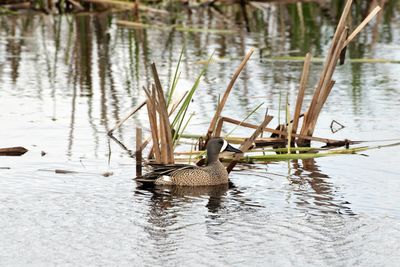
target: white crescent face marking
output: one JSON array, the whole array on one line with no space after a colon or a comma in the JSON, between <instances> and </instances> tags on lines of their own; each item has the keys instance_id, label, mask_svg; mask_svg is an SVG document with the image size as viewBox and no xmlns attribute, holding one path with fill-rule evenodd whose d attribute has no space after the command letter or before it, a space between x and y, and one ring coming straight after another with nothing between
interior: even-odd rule
<instances>
[{"instance_id":1,"label":"white crescent face marking","mask_svg":"<svg viewBox=\"0 0 400 267\"><path fill-rule=\"evenodd\" d=\"M220 154L221 153L225 150L228 145L228 142L226 140L222 140L224 141L222 148L221 146Z\"/></svg>"}]
</instances>

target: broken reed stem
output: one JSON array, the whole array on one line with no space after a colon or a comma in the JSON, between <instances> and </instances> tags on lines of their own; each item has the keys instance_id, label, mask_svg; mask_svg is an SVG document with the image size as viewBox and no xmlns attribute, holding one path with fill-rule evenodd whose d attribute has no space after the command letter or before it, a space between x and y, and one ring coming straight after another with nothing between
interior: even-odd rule
<instances>
[{"instance_id":1,"label":"broken reed stem","mask_svg":"<svg viewBox=\"0 0 400 267\"><path fill-rule=\"evenodd\" d=\"M172 105L172 106L168 114L168 116L171 116L176 110L182 102L186 97L188 93L188 91L186 91L183 95L177 102L176 104Z\"/></svg>"},{"instance_id":2,"label":"broken reed stem","mask_svg":"<svg viewBox=\"0 0 400 267\"><path fill-rule=\"evenodd\" d=\"M332 43L325 61L324 67L322 72L316 89L310 105L307 112L307 116L304 117L302 128L300 133L303 135L307 135L311 136L313 132L310 125L311 125L313 119L319 115L314 113L314 108L317 104L320 97L321 92L326 84L331 81L331 76L328 72L332 70L332 66L335 66L337 61L334 56L335 52L339 50L339 54L342 49L342 45L338 46L339 41L342 39L343 34L345 31L345 26L348 15L351 9L352 0L347 0L347 1L338 24L333 38Z\"/></svg>"},{"instance_id":3,"label":"broken reed stem","mask_svg":"<svg viewBox=\"0 0 400 267\"><path fill-rule=\"evenodd\" d=\"M311 103L307 112L307 116L305 118L303 122L302 128L300 134L305 135L312 136L320 111L322 107L322 100L328 97L329 88L329 84L331 84L331 79L341 52L342 50L341 48L345 40L347 34L344 29L341 33L339 41L335 48L328 57L328 59L325 65L324 74L321 78L317 88L315 92Z\"/></svg>"},{"instance_id":4,"label":"broken reed stem","mask_svg":"<svg viewBox=\"0 0 400 267\"><path fill-rule=\"evenodd\" d=\"M323 98L318 102L316 107L314 108L316 109L315 113L318 114L321 112L322 108L326 101L335 83L334 79L333 81L332 79L329 84L327 86L326 93L322 96ZM318 117L315 117L312 121L310 126L313 131L315 129Z\"/></svg>"},{"instance_id":5,"label":"broken reed stem","mask_svg":"<svg viewBox=\"0 0 400 267\"><path fill-rule=\"evenodd\" d=\"M135 151L136 159L136 177L141 177L142 175L142 129L140 128L136 128L136 153Z\"/></svg>"},{"instance_id":6,"label":"broken reed stem","mask_svg":"<svg viewBox=\"0 0 400 267\"><path fill-rule=\"evenodd\" d=\"M344 43L342 47L343 50L357 35L376 15L382 9L380 6L376 6L370 13L361 23L350 35Z\"/></svg>"},{"instance_id":7,"label":"broken reed stem","mask_svg":"<svg viewBox=\"0 0 400 267\"><path fill-rule=\"evenodd\" d=\"M167 106L166 103L165 98L159 77L155 64L156 63L152 63L151 66L155 82L155 89L157 93L159 117L160 117L160 132L162 132L161 137L162 142L161 147L161 153L164 163L169 164L174 164L173 146L171 126L169 119Z\"/></svg>"},{"instance_id":8,"label":"broken reed stem","mask_svg":"<svg viewBox=\"0 0 400 267\"><path fill-rule=\"evenodd\" d=\"M254 48L251 48L244 58L243 60L236 70L230 82L227 87L223 96L217 107L216 111L212 120L209 126L205 139L205 143L206 145L208 141L211 137L214 131L217 121L220 116L225 104L234 85L236 80L250 58L253 52L254 52Z\"/></svg>"},{"instance_id":9,"label":"broken reed stem","mask_svg":"<svg viewBox=\"0 0 400 267\"><path fill-rule=\"evenodd\" d=\"M129 118L142 108L146 103L146 101L144 101L130 111L123 119L119 120L115 126L110 130L108 131L108 135L110 135L117 129Z\"/></svg>"},{"instance_id":10,"label":"broken reed stem","mask_svg":"<svg viewBox=\"0 0 400 267\"><path fill-rule=\"evenodd\" d=\"M263 122L259 125L250 138L249 138L240 146L240 150L244 153L246 152L252 147L255 140L261 133L263 130L273 118L272 116L265 115ZM229 174L240 159L241 158L241 154L239 153L235 153L235 154L232 161L228 166L226 169Z\"/></svg>"},{"instance_id":11,"label":"broken reed stem","mask_svg":"<svg viewBox=\"0 0 400 267\"><path fill-rule=\"evenodd\" d=\"M375 7L356 29L348 37L348 29L345 25L352 5L352 0L348 0L343 11L334 36L332 42L328 55L325 62L324 68L319 81L310 105L303 120L303 124L301 129L300 134L305 135L312 136L320 113L331 91L334 84L332 77L338 61L345 48L355 37L375 16L381 9L379 6Z\"/></svg>"},{"instance_id":12,"label":"broken reed stem","mask_svg":"<svg viewBox=\"0 0 400 267\"><path fill-rule=\"evenodd\" d=\"M346 38L347 32L344 30L341 35L339 41L338 45L332 55L332 58L327 67L327 72L322 85L321 91L316 102L314 106L310 106L310 108L307 119L308 126L306 132L307 135L312 136L320 112L324 103L323 103L327 98L331 89L330 86L332 83L331 79L341 53L341 48Z\"/></svg>"},{"instance_id":13,"label":"broken reed stem","mask_svg":"<svg viewBox=\"0 0 400 267\"><path fill-rule=\"evenodd\" d=\"M309 136L298 134L294 134L293 132L292 136L298 138L298 139L302 139L324 143L329 144L331 143L342 142L342 140L337 140L324 138ZM287 136L287 132L274 129L270 128L264 128L264 131L267 132L274 133L278 135ZM223 117L221 118L224 122L228 122L234 124L238 124L242 121L237 120L227 117ZM250 128L257 129L258 126L253 124L247 123L242 123L241 126ZM354 142L350 141L349 140L350 144L354 144Z\"/></svg>"},{"instance_id":14,"label":"broken reed stem","mask_svg":"<svg viewBox=\"0 0 400 267\"><path fill-rule=\"evenodd\" d=\"M305 90L308 80L310 67L311 59L312 57L310 53L307 53L304 62L302 75L300 80L299 91L296 102L295 110L292 127L292 132L295 133L297 132L298 125L301 111L302 105L304 98Z\"/></svg>"},{"instance_id":15,"label":"broken reed stem","mask_svg":"<svg viewBox=\"0 0 400 267\"><path fill-rule=\"evenodd\" d=\"M154 156L156 163L161 163L161 158L160 145L158 133L157 119L156 106L155 96L147 89L143 88L147 96L147 106L148 114L151 130L153 145L150 153L154 152Z\"/></svg>"},{"instance_id":16,"label":"broken reed stem","mask_svg":"<svg viewBox=\"0 0 400 267\"><path fill-rule=\"evenodd\" d=\"M221 136L222 128L224 120L220 117L218 121L217 125L214 132L214 137L219 137Z\"/></svg>"}]
</instances>

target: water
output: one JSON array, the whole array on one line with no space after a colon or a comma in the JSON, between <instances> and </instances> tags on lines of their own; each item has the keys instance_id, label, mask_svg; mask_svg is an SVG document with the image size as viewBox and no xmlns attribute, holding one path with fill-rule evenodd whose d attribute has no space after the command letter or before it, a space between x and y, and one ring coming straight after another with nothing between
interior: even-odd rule
<instances>
[{"instance_id":1,"label":"water","mask_svg":"<svg viewBox=\"0 0 400 267\"><path fill-rule=\"evenodd\" d=\"M278 124L279 98L285 99L287 93L293 105L303 62L271 61L270 56L301 56L310 50L316 58L324 56L328 48L336 14L316 4L302 5L307 29L302 35L293 5L271 5L262 11L249 6L247 25L239 8L221 8L226 20L214 10L195 9L192 14L182 11L177 23L213 28L234 29L232 34L199 33L153 30L129 30L115 26L116 19L131 19L128 14L111 15L106 13L76 16L32 16L0 17L0 125L0 147L23 146L30 150L23 157L1 157L0 165L0 181L0 266L86 265L173 266L180 265L207 266L297 266L301 265L360 266L396 266L400 259L400 182L399 152L397 147L366 151L363 155L347 155L311 160L272 163L267 165L250 165L248 169L232 173L233 188L221 187L149 191L138 189L132 179L135 175L134 162L128 152L107 137L106 132L133 107L146 97L141 89L150 81L149 63L156 61L163 84L167 86L175 68L180 51L185 45L180 88L190 88L208 56L215 50L214 59L190 108L197 113L190 127L192 133L205 132L218 100L240 60L251 46L257 50L238 80L223 113L236 119L244 118L260 102L266 103L249 121L259 124L265 108L275 117L271 125ZM337 139L348 138L354 140L398 139L400 135L398 114L400 98L400 64L358 64L347 62L344 66L338 67L335 76L336 84L319 120L315 135ZM400 60L400 11L395 1L389 1L385 13L376 28L373 23L350 49L349 56ZM134 128L138 126L148 129L145 112L140 112L115 134L130 150L135 148ZM313 63L305 100L307 104L322 67L321 63ZM344 129L335 134L330 133L329 125L333 119L345 125ZM75 170L76 174L55 174L54 169ZM173 23L169 18L157 18L158 22ZM246 136L251 132L239 129L236 134ZM113 172L113 176L103 177L103 172Z\"/></svg>"}]
</instances>

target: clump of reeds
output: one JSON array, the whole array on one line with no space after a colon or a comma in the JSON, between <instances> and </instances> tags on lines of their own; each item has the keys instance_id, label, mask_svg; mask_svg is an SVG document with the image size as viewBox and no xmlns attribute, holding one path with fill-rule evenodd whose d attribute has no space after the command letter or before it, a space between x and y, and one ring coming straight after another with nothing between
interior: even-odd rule
<instances>
[{"instance_id":1,"label":"clump of reeds","mask_svg":"<svg viewBox=\"0 0 400 267\"><path fill-rule=\"evenodd\" d=\"M360 142L347 140L335 140L313 136L319 115L335 83L332 78L339 59L342 65L346 47L349 43L379 11L380 7L376 7L350 35L346 23L353 1L348 0L345 6L337 27L317 85L311 101L306 112L302 113L303 100L309 76L312 57L310 53L306 54L293 116L291 117L289 99L286 100L286 123L276 128L267 127L273 117L266 113L261 124L256 125L245 122L247 118L240 120L222 116L223 109L238 77L253 53L255 49L250 49L234 73L221 99L218 103L216 110L205 135L184 134L184 131L193 115L186 119L189 105L202 77L206 71L207 65L200 74L192 87L180 100L177 105L172 105L172 99L179 77L179 67L182 57L181 53L171 86L165 95L154 62L151 66L154 83L144 89L148 99L132 111L129 116L145 105L147 106L151 134L152 146L150 150L149 159L158 164L170 164L184 160L192 162L192 155L196 156L198 165L204 164L203 154L206 145L210 138L222 135L222 128L224 123L230 123L242 127L254 129L253 134L247 138L230 136L232 135L223 136L231 142L240 144L240 149L246 155L236 154L223 160L230 162L227 166L227 171L230 172L238 162L247 162L296 159L312 158L347 153L354 153L368 149L368 147L348 148L348 146ZM199 151L181 152L175 152L175 148L180 141L180 137L195 140L199 145ZM346 146L346 149L339 149L323 152L327 149L310 148L311 141L323 142L330 147ZM264 132L272 133L271 137L258 137ZM111 130L110 134L128 118L126 117ZM170 117L174 114L175 116L171 124ZM144 145L139 145L137 149L143 149ZM189 155L189 159L180 156ZM276 149L265 149L270 146ZM251 114L261 106L260 104ZM301 124L300 117L304 117Z\"/></svg>"},{"instance_id":2,"label":"clump of reeds","mask_svg":"<svg viewBox=\"0 0 400 267\"><path fill-rule=\"evenodd\" d=\"M301 135L312 136L316 126L319 115L335 83L332 77L338 62L342 57L341 64L344 64L344 56L347 46L354 38L381 9L378 5L353 32L349 36L349 29L346 25L352 4L352 0L348 0L345 6L338 24L328 53L325 61L323 70L322 71L311 102L307 110L304 115L303 123L300 132ZM295 121L296 124L293 130L297 130L297 120L300 109L301 109L302 99L304 95L304 87L307 81L308 72L311 56L308 54L305 61L296 108ZM302 145L309 144L309 140L299 139L298 142Z\"/></svg>"}]
</instances>

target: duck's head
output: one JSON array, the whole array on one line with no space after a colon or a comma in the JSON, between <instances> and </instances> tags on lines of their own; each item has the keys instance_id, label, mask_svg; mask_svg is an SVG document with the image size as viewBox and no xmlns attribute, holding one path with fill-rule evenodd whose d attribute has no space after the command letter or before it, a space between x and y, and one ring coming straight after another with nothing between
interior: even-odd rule
<instances>
[{"instance_id":1,"label":"duck's head","mask_svg":"<svg viewBox=\"0 0 400 267\"><path fill-rule=\"evenodd\" d=\"M242 153L242 151L231 146L227 141L222 138L213 138L208 141L206 149L207 150L207 154L208 162L210 163L218 160L218 154L226 151L229 152Z\"/></svg>"}]
</instances>

